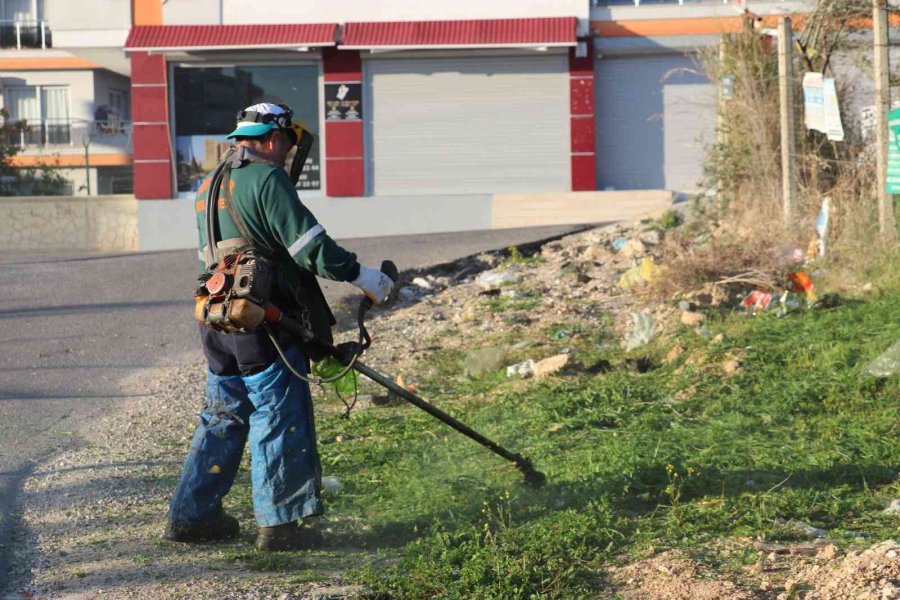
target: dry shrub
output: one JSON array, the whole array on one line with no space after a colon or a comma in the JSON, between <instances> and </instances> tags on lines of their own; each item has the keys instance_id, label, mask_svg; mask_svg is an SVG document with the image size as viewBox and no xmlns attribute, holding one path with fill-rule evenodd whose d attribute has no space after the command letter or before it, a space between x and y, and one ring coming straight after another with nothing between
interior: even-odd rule
<instances>
[{"instance_id":1,"label":"dry shrub","mask_svg":"<svg viewBox=\"0 0 900 600\"><path fill-rule=\"evenodd\" d=\"M665 276L653 283L650 293L666 298L708 296L711 304L718 304L734 294L741 294L749 288L777 289L783 286L788 274L796 264L794 256L800 245L784 241L790 238L787 232L777 227L753 227L746 224L723 223L713 228L685 227L667 237L661 248L668 269Z\"/></svg>"},{"instance_id":2,"label":"dry shrub","mask_svg":"<svg viewBox=\"0 0 900 600\"><path fill-rule=\"evenodd\" d=\"M721 47L701 52L698 63L711 81L720 85L725 76L733 78L733 97L720 103L717 142L708 149L704 181L705 192L694 201L699 215L692 226L671 237L663 249L663 261L670 267L667 276L653 286L653 293L670 297L699 291L717 291L759 287L777 291L787 286L787 272L800 268L819 269L838 275L845 289L859 284L877 265L896 256L896 246L879 242L874 146L864 140L856 119L844 115L845 142L830 142L824 134L803 129L802 77L805 69L829 70L832 54L843 50L848 30L832 13L848 9L836 0L821 0L817 11L808 18L798 46L800 52L794 72L797 190L795 194L792 223L786 226L783 218L777 50L777 44L756 31L748 15L743 33L723 35ZM826 256L805 267L794 259L798 252L804 258L815 239L816 219L824 198L830 198L831 213ZM841 107L848 107L848 88L837 88Z\"/></svg>"}]
</instances>

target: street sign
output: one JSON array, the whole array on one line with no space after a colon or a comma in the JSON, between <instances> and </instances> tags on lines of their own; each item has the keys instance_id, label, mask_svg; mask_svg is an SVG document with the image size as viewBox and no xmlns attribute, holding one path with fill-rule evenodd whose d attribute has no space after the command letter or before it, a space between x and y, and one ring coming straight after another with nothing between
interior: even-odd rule
<instances>
[{"instance_id":1,"label":"street sign","mask_svg":"<svg viewBox=\"0 0 900 600\"><path fill-rule=\"evenodd\" d=\"M887 166L886 189L887 193L894 194L900 194L900 109L894 109L889 111L888 116L888 155Z\"/></svg>"}]
</instances>

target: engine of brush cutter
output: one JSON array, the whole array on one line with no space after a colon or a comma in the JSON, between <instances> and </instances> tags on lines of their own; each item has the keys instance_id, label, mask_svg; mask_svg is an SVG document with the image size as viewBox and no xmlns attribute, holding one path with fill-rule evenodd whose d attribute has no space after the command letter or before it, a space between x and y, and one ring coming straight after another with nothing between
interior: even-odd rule
<instances>
[{"instance_id":1,"label":"engine of brush cutter","mask_svg":"<svg viewBox=\"0 0 900 600\"><path fill-rule=\"evenodd\" d=\"M195 292L195 303L194 316L198 322L214 330L224 332L251 332L257 330L267 318L267 310L273 310L269 301L273 285L273 270L270 261L252 249L230 254L224 257L212 272L201 277L201 285Z\"/></svg>"}]
</instances>

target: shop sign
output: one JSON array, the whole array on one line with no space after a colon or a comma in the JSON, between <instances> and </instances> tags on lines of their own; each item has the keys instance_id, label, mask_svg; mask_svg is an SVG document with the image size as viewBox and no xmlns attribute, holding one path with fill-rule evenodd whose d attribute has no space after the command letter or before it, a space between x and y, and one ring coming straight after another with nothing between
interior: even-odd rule
<instances>
[{"instance_id":1,"label":"shop sign","mask_svg":"<svg viewBox=\"0 0 900 600\"><path fill-rule=\"evenodd\" d=\"M359 121L362 117L362 107L361 98L362 92L360 83L325 83L325 108L327 121Z\"/></svg>"}]
</instances>

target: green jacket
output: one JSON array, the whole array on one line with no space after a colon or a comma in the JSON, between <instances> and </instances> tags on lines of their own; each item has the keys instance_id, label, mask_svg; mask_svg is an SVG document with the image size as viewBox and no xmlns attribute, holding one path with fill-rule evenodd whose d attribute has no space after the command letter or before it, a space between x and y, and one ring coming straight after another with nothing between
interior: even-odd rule
<instances>
[{"instance_id":1,"label":"green jacket","mask_svg":"<svg viewBox=\"0 0 900 600\"><path fill-rule=\"evenodd\" d=\"M257 241L264 243L274 249L273 259L280 284L291 290L298 282L298 269L304 269L322 278L340 281L352 281L358 277L360 268L355 254L343 248L330 238L311 212L304 206L284 169L270 164L252 162L231 171L232 204L244 222L249 234ZM200 186L195 207L198 227L201 271L208 271L202 255L206 242L205 203L212 177L209 173ZM218 217L221 240L240 237L240 233L230 217L221 197L218 199Z\"/></svg>"}]
</instances>

